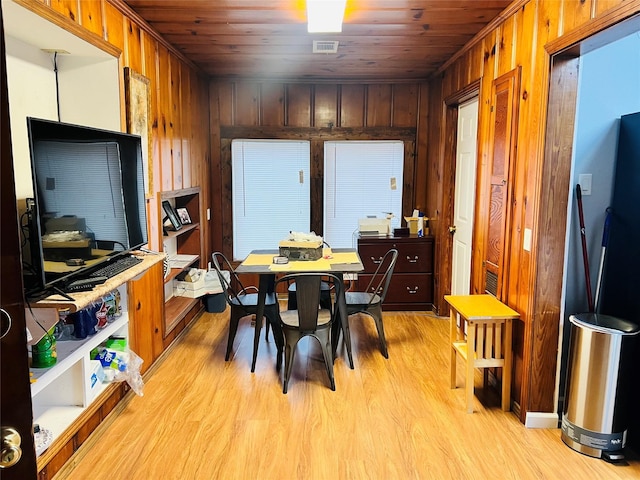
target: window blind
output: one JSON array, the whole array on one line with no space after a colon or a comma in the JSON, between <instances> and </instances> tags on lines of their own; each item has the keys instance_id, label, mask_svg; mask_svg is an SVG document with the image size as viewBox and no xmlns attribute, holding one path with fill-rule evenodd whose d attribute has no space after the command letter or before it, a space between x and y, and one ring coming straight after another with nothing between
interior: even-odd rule
<instances>
[{"instance_id":1,"label":"window blind","mask_svg":"<svg viewBox=\"0 0 640 480\"><path fill-rule=\"evenodd\" d=\"M324 240L333 247L355 247L355 238L358 228L358 219L370 216L385 218L388 212L393 213L392 227L399 225L402 212L402 201L404 146L402 141L344 141L340 142L325 142L324 221Z\"/></svg>"},{"instance_id":2,"label":"window blind","mask_svg":"<svg viewBox=\"0 0 640 480\"><path fill-rule=\"evenodd\" d=\"M310 232L310 145L308 141L268 140L232 140L233 256L235 260L243 260L253 249L277 249L279 241L287 237L290 231Z\"/></svg>"}]
</instances>

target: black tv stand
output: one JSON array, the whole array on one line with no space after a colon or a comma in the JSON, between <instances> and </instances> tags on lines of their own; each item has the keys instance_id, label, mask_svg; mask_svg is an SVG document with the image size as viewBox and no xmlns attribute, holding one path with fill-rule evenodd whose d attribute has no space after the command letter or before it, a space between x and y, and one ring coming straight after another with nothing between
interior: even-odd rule
<instances>
[{"instance_id":1,"label":"black tv stand","mask_svg":"<svg viewBox=\"0 0 640 480\"><path fill-rule=\"evenodd\" d=\"M36 301L36 302L46 298L52 295L59 295L66 301L74 302L76 300L57 286L50 286L42 290L28 294L26 293L27 301L32 300Z\"/></svg>"},{"instance_id":2,"label":"black tv stand","mask_svg":"<svg viewBox=\"0 0 640 480\"><path fill-rule=\"evenodd\" d=\"M61 289L55 286L53 286L52 289L55 293L61 296L66 300L74 302L76 300Z\"/></svg>"}]
</instances>

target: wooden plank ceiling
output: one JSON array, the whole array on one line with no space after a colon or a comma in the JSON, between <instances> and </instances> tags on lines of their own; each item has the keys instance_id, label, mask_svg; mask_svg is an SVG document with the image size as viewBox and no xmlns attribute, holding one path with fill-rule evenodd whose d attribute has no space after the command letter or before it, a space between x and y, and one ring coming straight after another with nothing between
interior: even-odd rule
<instances>
[{"instance_id":1,"label":"wooden plank ceiling","mask_svg":"<svg viewBox=\"0 0 640 480\"><path fill-rule=\"evenodd\" d=\"M334 34L308 34L306 28L306 1L299 0L126 0L127 4L161 34L171 44L212 77L290 80L373 81L394 81L426 79L508 6L511 0L348 0L342 32ZM337 54L312 53L313 40L337 40L339 44Z\"/></svg>"}]
</instances>

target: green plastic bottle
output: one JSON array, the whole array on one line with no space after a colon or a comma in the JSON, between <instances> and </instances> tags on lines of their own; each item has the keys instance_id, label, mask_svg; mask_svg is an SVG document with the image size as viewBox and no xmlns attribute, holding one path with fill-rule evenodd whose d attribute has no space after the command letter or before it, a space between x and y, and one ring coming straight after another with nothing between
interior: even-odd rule
<instances>
[{"instance_id":1,"label":"green plastic bottle","mask_svg":"<svg viewBox=\"0 0 640 480\"><path fill-rule=\"evenodd\" d=\"M55 324L47 333L44 337L31 347L32 353L32 368L47 368L52 366L57 362L56 340L54 334Z\"/></svg>"}]
</instances>

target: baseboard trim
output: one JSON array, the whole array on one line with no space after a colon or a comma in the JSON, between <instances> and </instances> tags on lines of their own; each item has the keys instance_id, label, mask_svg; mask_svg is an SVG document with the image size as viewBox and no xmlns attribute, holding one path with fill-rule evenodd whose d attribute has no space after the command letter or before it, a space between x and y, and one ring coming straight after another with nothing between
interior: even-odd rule
<instances>
[{"instance_id":1,"label":"baseboard trim","mask_svg":"<svg viewBox=\"0 0 640 480\"><path fill-rule=\"evenodd\" d=\"M526 412L525 427L530 428L539 428L554 429L559 428L559 419L557 413L533 412Z\"/></svg>"}]
</instances>

